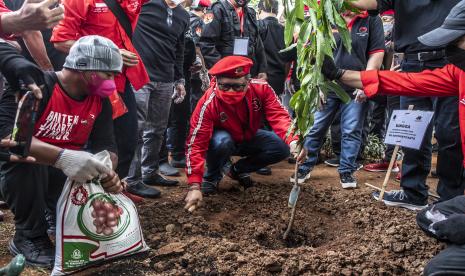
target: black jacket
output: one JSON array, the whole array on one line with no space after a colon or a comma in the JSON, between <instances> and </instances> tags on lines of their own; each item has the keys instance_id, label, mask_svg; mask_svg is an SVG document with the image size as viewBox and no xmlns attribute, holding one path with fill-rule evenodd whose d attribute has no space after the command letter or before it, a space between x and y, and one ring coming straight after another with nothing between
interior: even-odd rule
<instances>
[{"instance_id":1,"label":"black jacket","mask_svg":"<svg viewBox=\"0 0 465 276\"><path fill-rule=\"evenodd\" d=\"M248 57L254 61L254 67L252 68L251 75L254 76L261 72L265 73L267 68L267 63L262 40L259 35L257 20L255 11L251 8L244 8L244 31L241 35L240 21L234 7L226 0L220 0L212 5L211 9L211 13L206 15L205 24L200 39L199 44L207 66L207 68L211 68L217 61L223 57L233 55L235 38L242 37L249 37Z\"/></svg>"}]
</instances>

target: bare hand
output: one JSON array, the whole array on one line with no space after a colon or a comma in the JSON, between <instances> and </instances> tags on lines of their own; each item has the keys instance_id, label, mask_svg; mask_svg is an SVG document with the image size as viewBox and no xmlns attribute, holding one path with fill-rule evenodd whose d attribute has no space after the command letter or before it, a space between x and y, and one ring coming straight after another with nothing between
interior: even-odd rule
<instances>
[{"instance_id":1,"label":"bare hand","mask_svg":"<svg viewBox=\"0 0 465 276\"><path fill-rule=\"evenodd\" d=\"M355 102L360 103L362 103L366 101L368 97L366 95L363 90L361 90L357 89L354 93L355 97Z\"/></svg>"},{"instance_id":2,"label":"bare hand","mask_svg":"<svg viewBox=\"0 0 465 276\"><path fill-rule=\"evenodd\" d=\"M111 171L111 173L101 180L101 184L103 188L106 192L117 194L122 192L124 187L120 180L118 175L113 171Z\"/></svg>"},{"instance_id":3,"label":"bare hand","mask_svg":"<svg viewBox=\"0 0 465 276\"><path fill-rule=\"evenodd\" d=\"M175 88L175 90L172 97L174 101L175 104L179 104L183 102L186 94L185 86L182 84L178 84Z\"/></svg>"},{"instance_id":4,"label":"bare hand","mask_svg":"<svg viewBox=\"0 0 465 276\"><path fill-rule=\"evenodd\" d=\"M189 70L192 72L190 73L196 74L194 73L199 73L201 71L202 67L202 63L197 63L197 62L195 63L191 66Z\"/></svg>"},{"instance_id":5,"label":"bare hand","mask_svg":"<svg viewBox=\"0 0 465 276\"><path fill-rule=\"evenodd\" d=\"M267 80L267 74L265 73L260 73L257 75L257 79Z\"/></svg>"},{"instance_id":6,"label":"bare hand","mask_svg":"<svg viewBox=\"0 0 465 276\"><path fill-rule=\"evenodd\" d=\"M8 153L9 152L0 152L0 161L20 162L24 162L29 163L35 162L36 160L35 158L30 156L26 157L22 157ZM17 144L15 141L8 139L2 139L0 142L0 147L4 148L8 148L17 146Z\"/></svg>"},{"instance_id":7,"label":"bare hand","mask_svg":"<svg viewBox=\"0 0 465 276\"><path fill-rule=\"evenodd\" d=\"M299 164L301 164L307 159L308 151L307 149L303 148L300 153L298 157L296 158L296 162Z\"/></svg>"},{"instance_id":8,"label":"bare hand","mask_svg":"<svg viewBox=\"0 0 465 276\"><path fill-rule=\"evenodd\" d=\"M136 66L139 62L138 56L136 54L124 49L120 49L120 53L122 57L124 65L129 67Z\"/></svg>"},{"instance_id":9,"label":"bare hand","mask_svg":"<svg viewBox=\"0 0 465 276\"><path fill-rule=\"evenodd\" d=\"M401 72L402 70L401 69L401 65L400 64L398 65L394 65L396 66L391 67L390 71Z\"/></svg>"},{"instance_id":10,"label":"bare hand","mask_svg":"<svg viewBox=\"0 0 465 276\"><path fill-rule=\"evenodd\" d=\"M186 204L184 208L186 210L189 212L192 212L201 206L201 204L203 197L202 192L199 190L190 190L187 195L185 199Z\"/></svg>"},{"instance_id":11,"label":"bare hand","mask_svg":"<svg viewBox=\"0 0 465 276\"><path fill-rule=\"evenodd\" d=\"M20 10L17 12L20 17L21 27L24 30L39 30L51 28L58 24L64 17L64 10L63 6L57 4L60 2L57 0L26 0Z\"/></svg>"}]
</instances>

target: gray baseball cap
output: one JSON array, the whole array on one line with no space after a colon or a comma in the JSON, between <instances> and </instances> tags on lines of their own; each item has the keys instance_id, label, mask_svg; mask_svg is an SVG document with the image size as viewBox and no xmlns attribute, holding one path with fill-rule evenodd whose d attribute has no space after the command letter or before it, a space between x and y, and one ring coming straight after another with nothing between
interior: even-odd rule
<instances>
[{"instance_id":1,"label":"gray baseball cap","mask_svg":"<svg viewBox=\"0 0 465 276\"><path fill-rule=\"evenodd\" d=\"M120 72L122 71L123 61L118 47L110 40L104 37L96 35L83 36L73 44L63 66L65 68L83 71Z\"/></svg>"},{"instance_id":2,"label":"gray baseball cap","mask_svg":"<svg viewBox=\"0 0 465 276\"><path fill-rule=\"evenodd\" d=\"M442 26L431 31L419 37L418 38L420 42L428 46L438 47L446 45L459 38L465 34L465 0L463 0L454 7L446 18Z\"/></svg>"}]
</instances>

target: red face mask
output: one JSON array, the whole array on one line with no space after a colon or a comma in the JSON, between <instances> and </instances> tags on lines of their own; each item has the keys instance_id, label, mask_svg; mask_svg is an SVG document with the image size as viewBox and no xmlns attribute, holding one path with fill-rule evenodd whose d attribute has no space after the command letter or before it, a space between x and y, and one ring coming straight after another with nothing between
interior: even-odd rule
<instances>
[{"instance_id":1,"label":"red face mask","mask_svg":"<svg viewBox=\"0 0 465 276\"><path fill-rule=\"evenodd\" d=\"M221 100L227 104L233 105L238 103L242 101L246 94L247 89L246 89L243 91L231 91L231 89L228 91L221 90L217 83L216 92L216 93Z\"/></svg>"}]
</instances>

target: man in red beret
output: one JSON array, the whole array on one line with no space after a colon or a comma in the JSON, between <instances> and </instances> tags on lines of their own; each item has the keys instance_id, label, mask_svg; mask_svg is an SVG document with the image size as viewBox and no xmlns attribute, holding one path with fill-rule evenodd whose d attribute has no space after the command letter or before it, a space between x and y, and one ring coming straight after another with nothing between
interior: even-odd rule
<instances>
[{"instance_id":1,"label":"man in red beret","mask_svg":"<svg viewBox=\"0 0 465 276\"><path fill-rule=\"evenodd\" d=\"M187 204L185 208L192 212L202 200L203 194L214 193L223 175L223 169L233 155L244 157L230 166L228 176L237 181L245 188L250 187L252 183L248 174L268 165L276 163L288 157L290 152L289 145L293 154L297 151L297 136L287 135L291 119L274 92L265 80L249 79L249 73L253 63L251 59L241 56L229 56L220 60L208 71L213 77L210 87L199 101L191 117L190 134L187 140L186 159L186 172L188 179L189 191L185 200ZM262 130L263 117L268 121L273 131ZM207 163L207 170L204 175L205 158Z\"/></svg>"}]
</instances>

